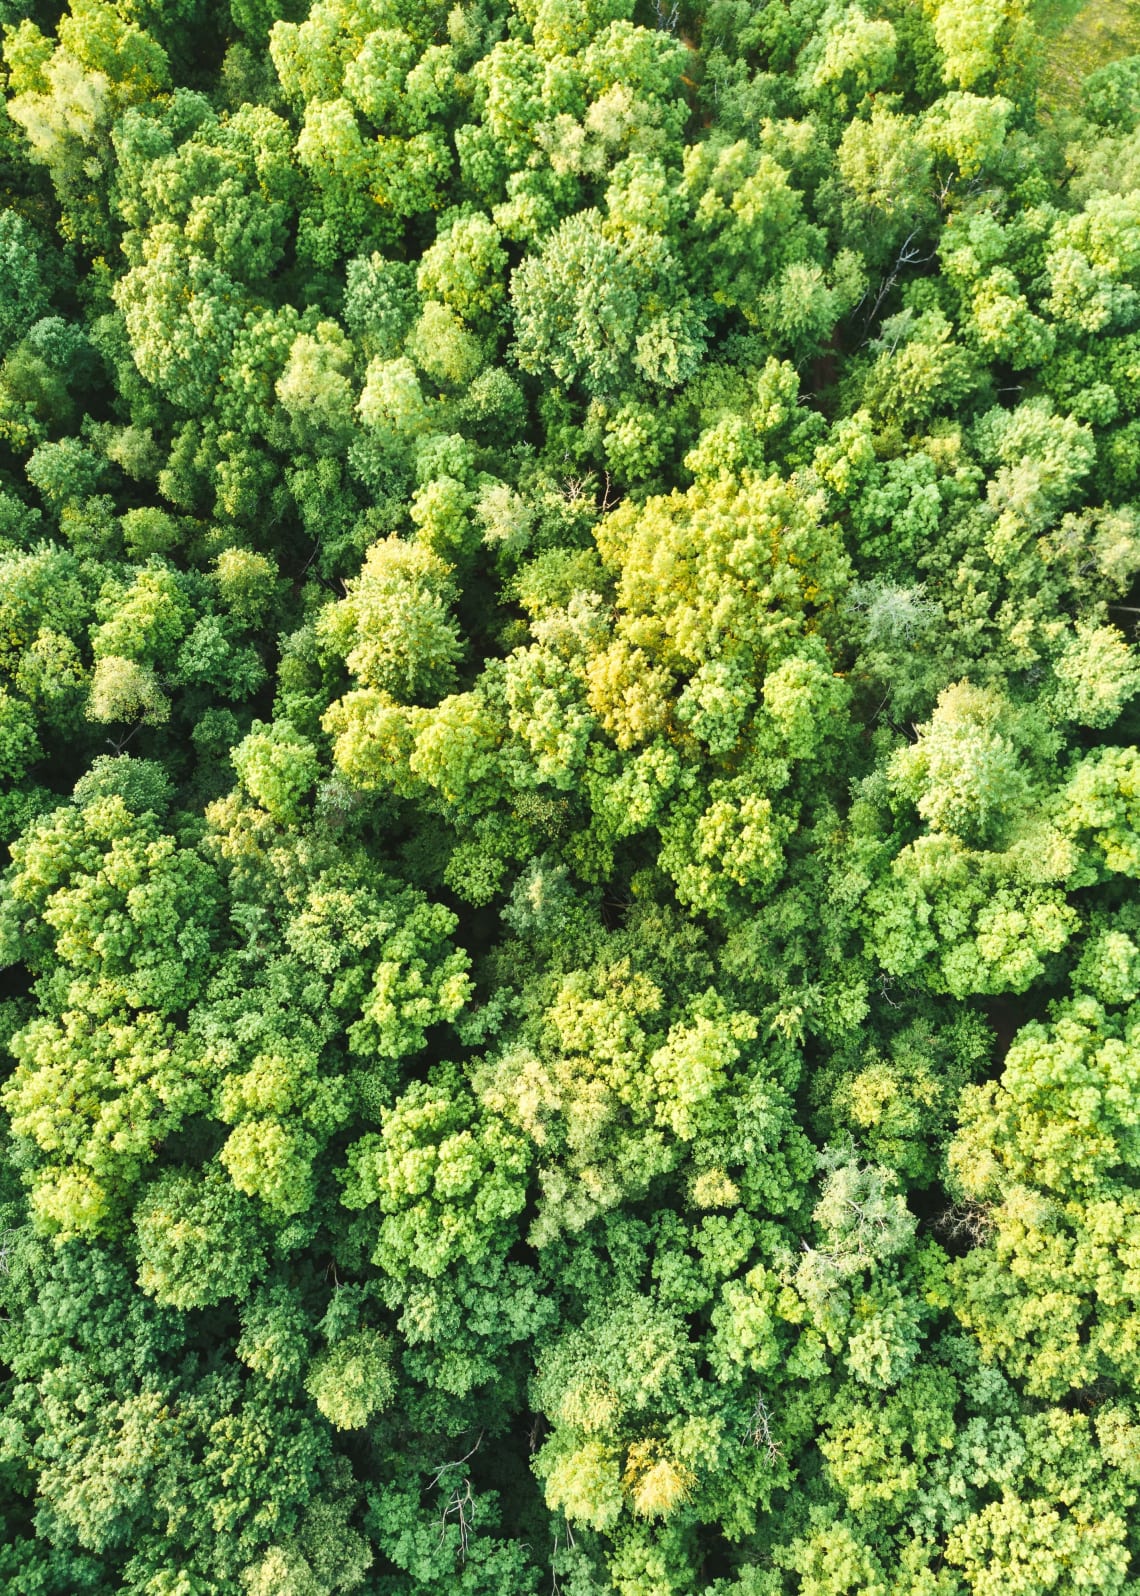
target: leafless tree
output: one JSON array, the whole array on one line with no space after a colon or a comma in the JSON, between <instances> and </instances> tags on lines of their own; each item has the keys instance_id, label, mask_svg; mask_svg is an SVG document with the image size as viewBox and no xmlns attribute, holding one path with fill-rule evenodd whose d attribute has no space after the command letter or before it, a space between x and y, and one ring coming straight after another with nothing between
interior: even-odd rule
<instances>
[{"instance_id":1,"label":"leafless tree","mask_svg":"<svg viewBox=\"0 0 1140 1596\"><path fill-rule=\"evenodd\" d=\"M551 1568L552 1574L552 1596L558 1596L562 1589L558 1576L556 1560L559 1546L560 1532L557 1526L554 1531ZM571 1526L568 1519L564 1521L563 1527L567 1549L574 1549L575 1542Z\"/></svg>"},{"instance_id":2,"label":"leafless tree","mask_svg":"<svg viewBox=\"0 0 1140 1596\"><path fill-rule=\"evenodd\" d=\"M657 31L664 31L672 34L676 32L679 22L680 5L678 0L656 0L655 17Z\"/></svg>"},{"instance_id":3,"label":"leafless tree","mask_svg":"<svg viewBox=\"0 0 1140 1596\"><path fill-rule=\"evenodd\" d=\"M904 241L890 271L882 282L875 300L865 319L865 327L869 329L873 323L882 304L895 285L901 273L907 268L925 264L933 259L933 255L921 256L914 244L915 233L912 231Z\"/></svg>"},{"instance_id":4,"label":"leafless tree","mask_svg":"<svg viewBox=\"0 0 1140 1596\"><path fill-rule=\"evenodd\" d=\"M773 1435L771 1425L771 1416L763 1395L759 1395L750 1418L750 1437L754 1446L766 1453L773 1465L781 1455L781 1450Z\"/></svg>"},{"instance_id":5,"label":"leafless tree","mask_svg":"<svg viewBox=\"0 0 1140 1596\"><path fill-rule=\"evenodd\" d=\"M970 1201L949 1207L933 1221L933 1228L947 1240L973 1247L985 1245L993 1235L995 1224L989 1209L981 1204Z\"/></svg>"},{"instance_id":6,"label":"leafless tree","mask_svg":"<svg viewBox=\"0 0 1140 1596\"><path fill-rule=\"evenodd\" d=\"M458 1473L479 1448L484 1435L481 1431L473 1447L462 1458L439 1465L428 1484L427 1490L442 1488L446 1494L440 1512L440 1542L445 1539L449 1524L454 1522L458 1528L460 1561L466 1561L474 1520L474 1499L469 1478Z\"/></svg>"}]
</instances>

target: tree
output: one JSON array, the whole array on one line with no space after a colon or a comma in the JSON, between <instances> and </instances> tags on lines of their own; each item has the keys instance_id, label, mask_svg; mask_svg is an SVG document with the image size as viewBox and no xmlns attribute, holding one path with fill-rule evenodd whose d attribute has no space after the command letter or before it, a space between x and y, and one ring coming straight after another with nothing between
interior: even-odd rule
<instances>
[{"instance_id":1,"label":"tree","mask_svg":"<svg viewBox=\"0 0 1140 1596\"><path fill-rule=\"evenodd\" d=\"M640 379L657 387L674 388L693 372L705 340L701 311L673 284L678 274L664 238L648 233L625 239L595 211L585 211L565 221L537 255L529 256L511 280L520 365L535 373L549 368L563 383L581 382L589 394L616 394Z\"/></svg>"},{"instance_id":2,"label":"tree","mask_svg":"<svg viewBox=\"0 0 1140 1596\"><path fill-rule=\"evenodd\" d=\"M1133 1133L1128 1100L1135 1055L1130 1033L1086 997L1068 1006L1049 1027L1034 1023L1022 1029L1009 1053L1001 1080L964 1093L962 1125L948 1152L955 1180L968 1199L985 1204L986 1246L971 1251L952 1272L962 1290L960 1317L975 1330L984 1349L1025 1381L1030 1392L1057 1396L1106 1378L1116 1390L1130 1381L1130 1339L1125 1328L1133 1312L1120 1270L1134 1203L1126 1187Z\"/></svg>"},{"instance_id":3,"label":"tree","mask_svg":"<svg viewBox=\"0 0 1140 1596\"><path fill-rule=\"evenodd\" d=\"M210 1168L203 1179L197 1171L167 1170L146 1190L134 1213L138 1239L140 1287L162 1304L181 1309L210 1306L227 1297L245 1297L251 1279L264 1268L264 1256L250 1207L219 1170Z\"/></svg>"},{"instance_id":4,"label":"tree","mask_svg":"<svg viewBox=\"0 0 1140 1596\"><path fill-rule=\"evenodd\" d=\"M80 0L60 20L55 48L27 17L5 43L5 59L13 76L10 114L24 129L33 160L47 168L61 206L63 233L93 250L108 248L113 238L107 213L107 192L112 164L108 135L114 118L127 108L167 89L170 67L164 49L133 23L122 19L105 0Z\"/></svg>"},{"instance_id":5,"label":"tree","mask_svg":"<svg viewBox=\"0 0 1140 1596\"><path fill-rule=\"evenodd\" d=\"M5 299L3 318L0 322L0 343L6 351L19 339L47 308L48 290L37 257L37 247L29 223L17 212L6 207L0 214L0 254L5 264L5 279L11 285Z\"/></svg>"},{"instance_id":6,"label":"tree","mask_svg":"<svg viewBox=\"0 0 1140 1596\"><path fill-rule=\"evenodd\" d=\"M393 537L374 544L346 599L324 611L319 624L320 634L365 687L378 689L409 699L438 695L451 685L462 645L450 605L454 592L449 565L421 544Z\"/></svg>"}]
</instances>

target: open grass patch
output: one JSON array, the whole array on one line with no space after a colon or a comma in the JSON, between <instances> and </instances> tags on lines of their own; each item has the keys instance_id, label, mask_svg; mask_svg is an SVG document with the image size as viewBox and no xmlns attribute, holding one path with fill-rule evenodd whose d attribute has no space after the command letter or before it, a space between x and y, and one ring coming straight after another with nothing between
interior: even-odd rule
<instances>
[{"instance_id":1,"label":"open grass patch","mask_svg":"<svg viewBox=\"0 0 1140 1596\"><path fill-rule=\"evenodd\" d=\"M1041 89L1043 103L1064 107L1077 105L1083 84L1091 73L1111 61L1140 53L1140 0L1041 0L1033 12L1044 47L1044 66Z\"/></svg>"}]
</instances>

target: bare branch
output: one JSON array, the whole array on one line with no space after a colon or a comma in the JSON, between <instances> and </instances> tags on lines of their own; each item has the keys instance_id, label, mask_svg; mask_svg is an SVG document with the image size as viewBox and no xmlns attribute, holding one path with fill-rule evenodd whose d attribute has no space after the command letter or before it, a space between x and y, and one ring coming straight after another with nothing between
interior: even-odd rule
<instances>
[{"instance_id":1,"label":"bare branch","mask_svg":"<svg viewBox=\"0 0 1140 1596\"><path fill-rule=\"evenodd\" d=\"M657 31L664 31L672 34L676 32L679 21L679 0L656 0L655 15L655 24Z\"/></svg>"},{"instance_id":2,"label":"bare branch","mask_svg":"<svg viewBox=\"0 0 1140 1596\"><path fill-rule=\"evenodd\" d=\"M766 1452L773 1465L781 1455L781 1449L775 1441L771 1427L771 1416L763 1396L759 1395L750 1419L750 1436L754 1446Z\"/></svg>"},{"instance_id":3,"label":"bare branch","mask_svg":"<svg viewBox=\"0 0 1140 1596\"><path fill-rule=\"evenodd\" d=\"M481 1430L472 1448L460 1459L444 1463L438 1466L426 1489L433 1489L440 1485L451 1472L460 1468L477 1452L481 1444L484 1432Z\"/></svg>"}]
</instances>

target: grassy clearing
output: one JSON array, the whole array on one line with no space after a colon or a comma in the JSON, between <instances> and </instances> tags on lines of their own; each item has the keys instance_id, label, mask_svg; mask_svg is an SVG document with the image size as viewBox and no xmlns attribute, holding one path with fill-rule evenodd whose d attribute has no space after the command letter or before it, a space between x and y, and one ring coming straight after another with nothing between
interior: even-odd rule
<instances>
[{"instance_id":1,"label":"grassy clearing","mask_svg":"<svg viewBox=\"0 0 1140 1596\"><path fill-rule=\"evenodd\" d=\"M1034 10L1035 19L1044 44L1045 62L1042 89L1044 100L1063 107L1077 104L1083 81L1092 71L1114 59L1140 53L1140 0L1041 0Z\"/></svg>"}]
</instances>

